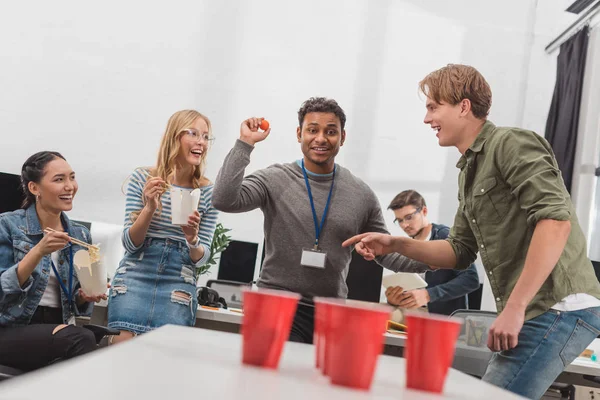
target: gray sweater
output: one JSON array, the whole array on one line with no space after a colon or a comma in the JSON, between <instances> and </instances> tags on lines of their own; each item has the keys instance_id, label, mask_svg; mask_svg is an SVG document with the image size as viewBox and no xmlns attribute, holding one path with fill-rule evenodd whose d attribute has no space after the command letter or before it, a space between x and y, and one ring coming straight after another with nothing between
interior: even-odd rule
<instances>
[{"instance_id":1,"label":"gray sweater","mask_svg":"<svg viewBox=\"0 0 600 400\"><path fill-rule=\"evenodd\" d=\"M244 212L259 208L264 212L265 258L257 286L292 291L307 297L320 296L346 298L348 291L346 280L352 255L350 248L341 247L343 241L355 235L366 232L387 232L379 203L373 191L362 181L345 168L337 165L336 169L334 187L328 213L319 242L319 248L327 253L325 269L307 267L300 264L303 248L313 248L315 237L315 227L302 169L297 163L276 164L244 177L245 169L249 163L253 147L238 139L227 156L214 184L212 203L215 208L224 212ZM323 213L331 185L331 175L308 174L319 223ZM422 272L428 268L425 264L419 263L398 254L392 254L376 258L377 263L393 271Z\"/></svg>"}]
</instances>

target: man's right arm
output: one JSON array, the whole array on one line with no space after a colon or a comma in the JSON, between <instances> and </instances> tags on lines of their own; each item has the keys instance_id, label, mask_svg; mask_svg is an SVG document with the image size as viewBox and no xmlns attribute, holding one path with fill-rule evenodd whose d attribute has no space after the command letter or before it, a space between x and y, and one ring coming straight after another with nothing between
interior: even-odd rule
<instances>
[{"instance_id":1,"label":"man's right arm","mask_svg":"<svg viewBox=\"0 0 600 400\"><path fill-rule=\"evenodd\" d=\"M436 241L420 241L404 237L394 237L394 251L419 262L438 268L451 269L456 267L457 261L454 251L447 241L438 240Z\"/></svg>"},{"instance_id":2,"label":"man's right arm","mask_svg":"<svg viewBox=\"0 0 600 400\"><path fill-rule=\"evenodd\" d=\"M465 216L461 211L459 206L455 216L454 222L447 240L420 241L404 238L398 238L396 247L398 252L408 257L438 268L451 269L466 269L475 261L477 254L477 243L472 231Z\"/></svg>"},{"instance_id":3,"label":"man's right arm","mask_svg":"<svg viewBox=\"0 0 600 400\"><path fill-rule=\"evenodd\" d=\"M262 206L266 202L267 196L267 189L263 180L256 173L244 178L245 169L250 161L250 155L255 146L238 139L232 149L226 157L216 179L213 190L212 203L216 209L225 212L243 212L250 211Z\"/></svg>"},{"instance_id":4,"label":"man's right arm","mask_svg":"<svg viewBox=\"0 0 600 400\"><path fill-rule=\"evenodd\" d=\"M477 252L477 243L465 217L459 209L456 214L455 221L447 240L420 241L404 237L395 237L380 233L366 233L352 237L344 242L342 246L349 246L356 243L355 250L368 260L372 260L381 255L393 253L399 253L409 258L436 268L453 269L451 268L465 269L475 261Z\"/></svg>"}]
</instances>

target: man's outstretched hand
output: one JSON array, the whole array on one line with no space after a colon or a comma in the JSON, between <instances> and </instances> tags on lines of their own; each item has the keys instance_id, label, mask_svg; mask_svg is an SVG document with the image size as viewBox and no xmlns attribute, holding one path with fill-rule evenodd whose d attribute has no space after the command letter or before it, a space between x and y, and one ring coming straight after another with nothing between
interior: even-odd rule
<instances>
[{"instance_id":1,"label":"man's outstretched hand","mask_svg":"<svg viewBox=\"0 0 600 400\"><path fill-rule=\"evenodd\" d=\"M367 260L371 261L377 256L392 253L394 252L393 246L394 242L394 238L388 234L370 232L357 235L343 242L341 246L346 247L355 244L354 250L360 255L364 257Z\"/></svg>"}]
</instances>

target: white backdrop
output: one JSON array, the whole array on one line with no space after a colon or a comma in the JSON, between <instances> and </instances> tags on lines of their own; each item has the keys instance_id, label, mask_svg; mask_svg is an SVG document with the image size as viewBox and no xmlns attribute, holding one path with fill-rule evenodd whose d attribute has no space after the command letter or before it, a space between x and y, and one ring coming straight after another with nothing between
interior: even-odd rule
<instances>
[{"instance_id":1,"label":"white backdrop","mask_svg":"<svg viewBox=\"0 0 600 400\"><path fill-rule=\"evenodd\" d=\"M121 225L125 206L120 186L134 167L153 164L167 118L176 110L194 107L211 118L217 140L209 155L208 175L212 180L237 136L240 122L249 115L265 116L271 121L273 135L257 147L248 171L300 158L301 152L295 140L296 112L302 101L313 95L336 98L348 114L347 141L337 160L372 185L384 209L395 194L410 187L419 191L427 198L431 220L451 225L456 205L457 150L439 148L433 132L423 124L424 104L417 90L417 82L431 71L448 63L474 64L487 78L494 92L491 118L497 125L519 125L542 133L554 83L555 55L547 56L542 48L572 18L563 12L569 0L505 0L499 1L445 0L308 0L293 2L270 0L236 1L180 0L160 2L106 0L100 4L60 0L52 2L37 0L11 3L0 15L1 66L0 127L3 151L0 160L0 171L18 173L25 158L42 149L61 150L76 171L80 189L71 217ZM262 215L257 211L244 215L221 215L221 221L233 230L233 238L262 243ZM391 226L392 212L384 213L393 233L400 234L399 229Z\"/></svg>"}]
</instances>

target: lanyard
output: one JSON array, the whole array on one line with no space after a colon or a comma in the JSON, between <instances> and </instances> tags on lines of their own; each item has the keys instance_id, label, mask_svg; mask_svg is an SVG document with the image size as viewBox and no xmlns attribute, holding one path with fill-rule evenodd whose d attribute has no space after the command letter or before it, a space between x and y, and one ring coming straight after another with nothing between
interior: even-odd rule
<instances>
[{"instance_id":1,"label":"lanyard","mask_svg":"<svg viewBox=\"0 0 600 400\"><path fill-rule=\"evenodd\" d=\"M326 219L334 185L335 173L336 168L334 164L334 167L332 181L329 193L323 214L319 225L312 195L311 189L306 171L304 164L304 160L302 160L302 168L310 202L315 228L316 237L315 242L314 249L317 250L318 248L318 241Z\"/></svg>"},{"instance_id":2,"label":"lanyard","mask_svg":"<svg viewBox=\"0 0 600 400\"><path fill-rule=\"evenodd\" d=\"M54 272L56 276L61 288L67 297L68 299L69 307L72 308L73 282L73 276L74 272L73 263L73 249L72 244L69 248L69 278L68 280L69 288L68 291L62 280L52 260L52 255L51 258L51 265Z\"/></svg>"}]
</instances>

